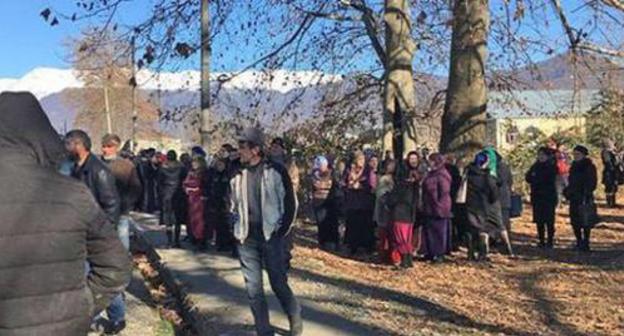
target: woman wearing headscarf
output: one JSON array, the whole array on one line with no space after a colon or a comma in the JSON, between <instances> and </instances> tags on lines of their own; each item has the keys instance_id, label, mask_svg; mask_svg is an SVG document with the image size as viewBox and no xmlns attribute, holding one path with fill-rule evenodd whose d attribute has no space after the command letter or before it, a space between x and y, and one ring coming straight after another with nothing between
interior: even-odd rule
<instances>
[{"instance_id":1,"label":"woman wearing headscarf","mask_svg":"<svg viewBox=\"0 0 624 336\"><path fill-rule=\"evenodd\" d=\"M382 262L389 262L392 264L398 264L400 261L400 255L397 253L392 253L392 248L391 215L388 207L387 198L394 188L394 182L396 170L396 162L392 159L386 159L383 170L383 174L380 178L375 192L376 200L374 214L374 220L377 226L378 248L379 255Z\"/></svg>"},{"instance_id":2,"label":"woman wearing headscarf","mask_svg":"<svg viewBox=\"0 0 624 336\"><path fill-rule=\"evenodd\" d=\"M345 176L345 197L346 219L345 244L349 247L351 254L355 254L359 248L363 248L370 252L374 251L374 235L373 210L371 204L374 202L366 160L364 153L360 151L355 151L352 164L347 170Z\"/></svg>"},{"instance_id":3,"label":"woman wearing headscarf","mask_svg":"<svg viewBox=\"0 0 624 336\"><path fill-rule=\"evenodd\" d=\"M495 179L498 190L498 199L490 205L487 210L487 219L492 222L492 230L489 235L496 239L500 238L505 245L509 255L513 255L513 251L509 234L510 226L511 191L513 182L512 174L509 166L505 163L500 155L493 147L489 146L483 151L488 157L488 169L491 176Z\"/></svg>"},{"instance_id":4,"label":"woman wearing headscarf","mask_svg":"<svg viewBox=\"0 0 624 336\"><path fill-rule=\"evenodd\" d=\"M541 147L538 152L537 160L526 174L525 179L530 186L531 202L533 210L533 221L537 226L539 242L539 246L543 248L553 248L554 244L555 226L555 212L558 201L557 184L557 167L551 155L552 151L545 147ZM546 232L548 237L546 238Z\"/></svg>"},{"instance_id":5,"label":"woman wearing headscarf","mask_svg":"<svg viewBox=\"0 0 624 336\"><path fill-rule=\"evenodd\" d=\"M388 206L390 210L392 221L392 252L401 255L400 268L408 268L413 266L413 251L420 249L420 227L415 224L417 220L417 215L420 209L420 185L422 176L418 168L418 155L416 151L408 153L404 167L398 175L394 185L393 191L388 195L387 200Z\"/></svg>"},{"instance_id":6,"label":"woman wearing headscarf","mask_svg":"<svg viewBox=\"0 0 624 336\"><path fill-rule=\"evenodd\" d=\"M192 170L190 171L183 184L185 192L188 198L189 211L189 224L195 246L199 249L205 249L207 237L205 223L203 192L203 179L206 167L205 159L199 155L193 157L192 164Z\"/></svg>"},{"instance_id":7,"label":"woman wearing headscarf","mask_svg":"<svg viewBox=\"0 0 624 336\"><path fill-rule=\"evenodd\" d=\"M618 189L618 184L619 164L615 145L613 141L607 138L604 142L604 147L601 153L601 156L603 164L603 171L602 180L605 190L607 206L611 208L616 208L616 196Z\"/></svg>"},{"instance_id":8,"label":"woman wearing headscarf","mask_svg":"<svg viewBox=\"0 0 624 336\"><path fill-rule=\"evenodd\" d=\"M596 168L592 161L588 156L589 152L586 147L579 145L574 148L573 153L574 160L570 169L569 184L564 190L564 195L570 201L569 210L571 223L577 241L576 246L577 250L588 252L590 251L590 238L591 230L597 222L597 216L593 193L597 185L597 175Z\"/></svg>"},{"instance_id":9,"label":"woman wearing headscarf","mask_svg":"<svg viewBox=\"0 0 624 336\"><path fill-rule=\"evenodd\" d=\"M314 213L318 228L318 243L320 247L331 251L336 250L339 240L338 206L336 197L338 185L337 181L333 177L333 172L326 157L322 156L317 156L314 161L314 167L311 175L312 193L312 202L314 209Z\"/></svg>"},{"instance_id":10,"label":"woman wearing headscarf","mask_svg":"<svg viewBox=\"0 0 624 336\"><path fill-rule=\"evenodd\" d=\"M488 210L498 199L498 189L495 178L490 174L488 153L482 152L477 154L473 163L467 167L465 187L466 191L465 205L467 218L466 225L467 223L466 243L468 247L468 259L486 260L488 258L490 233L499 227L488 219Z\"/></svg>"},{"instance_id":11,"label":"woman wearing headscarf","mask_svg":"<svg viewBox=\"0 0 624 336\"><path fill-rule=\"evenodd\" d=\"M449 222L452 217L451 208L452 204L450 192L452 179L445 166L445 162L444 157L440 154L436 153L431 155L429 159L430 165L430 170L427 174L422 183L423 200L423 212L425 219L422 231L423 242L425 246L424 252L426 259L435 262L442 261L443 256L448 250L448 246Z\"/></svg>"}]
</instances>

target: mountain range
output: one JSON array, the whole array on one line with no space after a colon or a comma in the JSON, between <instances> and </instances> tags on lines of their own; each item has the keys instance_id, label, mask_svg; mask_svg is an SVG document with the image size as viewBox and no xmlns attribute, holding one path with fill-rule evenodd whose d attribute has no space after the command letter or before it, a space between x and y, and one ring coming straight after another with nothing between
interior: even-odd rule
<instances>
[{"instance_id":1,"label":"mountain range","mask_svg":"<svg viewBox=\"0 0 624 336\"><path fill-rule=\"evenodd\" d=\"M212 110L215 119L236 117L244 115L268 123L279 115L289 116L280 120L281 127L315 116L321 103L332 97L348 96L366 85L361 82L369 81L368 77L360 75L344 76L311 71L290 71L286 70L262 71L252 70L235 75L224 73L216 73L211 75L211 91L214 96ZM517 90L569 90L575 87L586 89L596 89L608 83L624 88L622 76L611 76L618 67L613 63L597 57L585 56L574 64L570 54L562 54L536 64L500 74L514 77L517 81ZM61 132L72 127L77 113L63 96L69 90L79 90L85 86L72 69L37 68L18 79L0 78L0 91L30 91L39 98L54 127ZM196 71L171 72L157 74L144 70L137 73L137 81L141 94L158 107L165 115L172 111L185 111L196 110L199 105L199 93L200 73ZM445 89L447 78L425 74L415 74L418 102L429 102L422 97L431 97L435 92ZM353 108L361 110L381 111L380 90L369 88L369 92L359 93ZM163 131L175 137L183 137L189 123L174 122L163 117L160 126ZM578 73L581 80L574 81L574 73Z\"/></svg>"}]
</instances>

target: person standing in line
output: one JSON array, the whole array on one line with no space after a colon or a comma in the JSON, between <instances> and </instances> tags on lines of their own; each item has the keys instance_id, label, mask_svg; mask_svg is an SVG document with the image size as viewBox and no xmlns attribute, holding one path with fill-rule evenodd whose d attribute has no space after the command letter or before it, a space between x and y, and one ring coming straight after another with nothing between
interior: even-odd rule
<instances>
[{"instance_id":1,"label":"person standing in line","mask_svg":"<svg viewBox=\"0 0 624 336\"><path fill-rule=\"evenodd\" d=\"M392 220L388 203L388 196L394 189L396 169L396 162L391 159L386 159L383 174L380 178L379 182L375 191L376 201L374 213L374 220L377 226L378 250L381 262L396 265L400 263L400 255L397 251L393 249L392 236Z\"/></svg>"},{"instance_id":2,"label":"person standing in line","mask_svg":"<svg viewBox=\"0 0 624 336\"><path fill-rule=\"evenodd\" d=\"M130 280L131 272L130 258L120 242L114 226L84 183L60 174L57 169L65 154L62 142L36 98L30 93L5 93L0 94L0 169L0 216L2 220L0 227L0 333L4 336L33 335L53 335L82 336L88 333L92 317L104 309L123 290ZM85 277L85 264L91 264Z\"/></svg>"},{"instance_id":3,"label":"person standing in line","mask_svg":"<svg viewBox=\"0 0 624 336\"><path fill-rule=\"evenodd\" d=\"M166 231L169 247L180 248L180 243L181 224L176 215L176 209L181 205L176 202L180 197L176 197L182 188L183 165L177 159L177 154L174 150L167 151L166 159L158 170L158 182L160 194L161 205L161 224L166 226Z\"/></svg>"},{"instance_id":4,"label":"person standing in line","mask_svg":"<svg viewBox=\"0 0 624 336\"><path fill-rule=\"evenodd\" d=\"M530 186L531 203L533 210L533 221L537 226L539 242L539 247L552 249L554 247L555 227L555 214L557 203L557 168L551 157L551 151L547 148L543 147L538 150L537 161L534 163L526 174L525 179Z\"/></svg>"},{"instance_id":5,"label":"person standing in line","mask_svg":"<svg viewBox=\"0 0 624 336\"><path fill-rule=\"evenodd\" d=\"M314 213L318 228L318 243L320 248L330 251L336 251L339 245L338 206L336 199L338 184L329 165L329 161L323 156L317 156L314 161L314 165L312 173L310 177L312 188L312 202L314 209Z\"/></svg>"},{"instance_id":6,"label":"person standing in line","mask_svg":"<svg viewBox=\"0 0 624 336\"><path fill-rule=\"evenodd\" d=\"M616 208L617 204L616 200L617 196L619 175L620 174L619 165L615 143L609 139L605 139L603 148L601 154L603 165L602 184L604 185L607 205L610 208Z\"/></svg>"},{"instance_id":7,"label":"person standing in line","mask_svg":"<svg viewBox=\"0 0 624 336\"><path fill-rule=\"evenodd\" d=\"M393 189L387 197L387 205L390 210L392 239L392 248L391 255L400 255L400 265L394 265L403 268L409 268L413 267L413 253L420 249L420 236L421 228L415 224L418 220L417 217L420 211L420 201L421 183L422 177L419 172L418 166L418 156L417 152L410 152L407 156L405 165L396 176ZM417 238L418 242L414 242Z\"/></svg>"},{"instance_id":8,"label":"person standing in line","mask_svg":"<svg viewBox=\"0 0 624 336\"><path fill-rule=\"evenodd\" d=\"M101 207L108 216L112 223L118 223L121 211L121 201L117 189L115 179L110 170L101 160L91 152L92 143L90 138L87 133L81 130L72 130L65 135L65 147L71 159L74 163L71 176L81 181L87 186L94 196Z\"/></svg>"},{"instance_id":9,"label":"person standing in line","mask_svg":"<svg viewBox=\"0 0 624 336\"><path fill-rule=\"evenodd\" d=\"M145 213L153 214L159 211L160 206L158 196L159 195L158 188L158 183L157 179L158 175L158 165L156 155L156 151L153 147L144 151L141 156L140 163L137 165L143 189L143 193L139 205L139 209Z\"/></svg>"},{"instance_id":10,"label":"person standing in line","mask_svg":"<svg viewBox=\"0 0 624 336\"><path fill-rule=\"evenodd\" d=\"M111 134L107 134L102 139L102 161L108 165L115 180L117 189L120 199L120 218L117 224L117 229L119 237L124 247L129 251L130 243L130 225L131 221L130 212L138 200L142 191L142 187L138 174L137 169L131 161L120 156L121 146L121 140L117 135ZM118 333L125 328L125 305L123 294L116 297L106 311L111 321L113 332Z\"/></svg>"},{"instance_id":11,"label":"person standing in line","mask_svg":"<svg viewBox=\"0 0 624 336\"><path fill-rule=\"evenodd\" d=\"M451 187L452 179L445 167L445 159L441 154L435 153L430 156L429 161L431 165L431 169L424 179L422 184L423 202L423 213L425 217L425 221L422 232L426 247L425 258L433 262L438 262L443 261L443 257L448 251L448 237L449 231L448 227L452 216L451 209L452 204L451 197Z\"/></svg>"},{"instance_id":12,"label":"person standing in line","mask_svg":"<svg viewBox=\"0 0 624 336\"><path fill-rule=\"evenodd\" d=\"M350 169L346 170L345 185L345 197L346 219L345 243L349 248L352 255L356 254L361 247L370 253L374 250L374 225L372 215L371 200L373 196L365 156L362 151L356 151Z\"/></svg>"},{"instance_id":13,"label":"person standing in line","mask_svg":"<svg viewBox=\"0 0 624 336\"><path fill-rule=\"evenodd\" d=\"M465 237L468 250L468 259L484 261L488 260L489 248L489 236L491 231L496 231L499 227L488 219L488 208L498 200L498 187L496 183L496 179L491 175L489 167L490 163L488 154L482 152L477 154L473 163L467 167L465 184L466 192L465 204L466 212L466 233Z\"/></svg>"},{"instance_id":14,"label":"person standing in line","mask_svg":"<svg viewBox=\"0 0 624 336\"><path fill-rule=\"evenodd\" d=\"M268 308L264 292L262 270L266 268L269 278L270 284L289 320L291 335L301 336L303 332L303 323L301 315L301 307L288 284L285 239L292 227L297 209L296 197L288 174L284 167L264 158L264 136L261 130L254 128L246 128L239 137L239 151L242 167L233 177L230 184L230 206L234 231L247 292L254 318L256 331L259 336L274 335L274 331L270 325Z\"/></svg>"},{"instance_id":15,"label":"person standing in line","mask_svg":"<svg viewBox=\"0 0 624 336\"><path fill-rule=\"evenodd\" d=\"M213 230L212 226L206 228L204 208L205 210L204 193L204 186L203 181L206 168L204 159L200 156L195 156L192 161L192 168L185 180L183 182L183 187L188 199L189 227L190 227L196 248L204 251L207 247L207 240L212 238L212 232L205 232Z\"/></svg>"},{"instance_id":16,"label":"person standing in line","mask_svg":"<svg viewBox=\"0 0 624 336\"><path fill-rule=\"evenodd\" d=\"M461 242L463 234L461 221L465 217L463 204L456 204L457 197L462 181L462 176L455 157L453 154L447 154L445 162L445 167L451 178L451 188L450 192L452 204L451 212L453 215L449 225L449 232L448 253L455 251L459 251L459 246Z\"/></svg>"},{"instance_id":17,"label":"person standing in line","mask_svg":"<svg viewBox=\"0 0 624 336\"><path fill-rule=\"evenodd\" d=\"M207 174L205 174L206 178L203 189L206 196L206 213L207 221L212 223L207 225L215 228L216 234L216 249L220 252L233 252L234 246L234 240L227 218L227 210L229 181L229 177L227 171L227 158L220 157L215 160L214 167L210 168Z\"/></svg>"},{"instance_id":18,"label":"person standing in line","mask_svg":"<svg viewBox=\"0 0 624 336\"><path fill-rule=\"evenodd\" d=\"M65 135L65 147L71 158L75 164L71 176L81 181L88 187L98 203L107 215L111 223L114 223L115 230L120 233L119 227L122 203L117 188L116 181L111 171L107 165L93 154L91 152L92 141L86 132L79 130L73 130ZM126 309L123 294L118 294L113 300L107 310L108 322L104 329L111 334L117 334L126 328L125 313ZM127 238L126 229L122 228L120 237L123 244L129 243Z\"/></svg>"},{"instance_id":19,"label":"person standing in line","mask_svg":"<svg viewBox=\"0 0 624 336\"><path fill-rule=\"evenodd\" d=\"M569 208L570 218L576 239L576 243L575 248L580 251L590 252L590 242L591 230L597 221L597 216L593 193L597 186L597 173L596 168L589 156L589 152L587 148L581 145L577 145L573 151L574 160L570 172L569 184L564 191L564 195L570 201Z\"/></svg>"}]
</instances>

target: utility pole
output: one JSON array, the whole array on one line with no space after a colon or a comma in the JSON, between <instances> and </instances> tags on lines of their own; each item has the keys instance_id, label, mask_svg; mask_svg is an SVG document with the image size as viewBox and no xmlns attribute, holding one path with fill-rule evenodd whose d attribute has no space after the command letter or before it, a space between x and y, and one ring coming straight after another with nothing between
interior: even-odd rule
<instances>
[{"instance_id":1,"label":"utility pole","mask_svg":"<svg viewBox=\"0 0 624 336\"><path fill-rule=\"evenodd\" d=\"M136 47L135 44L135 37L133 36L131 40L131 78L132 78L130 83L132 92L132 127L130 147L131 151L135 154L137 142L137 128L138 116L136 104L136 94L137 84L135 62Z\"/></svg>"},{"instance_id":2,"label":"utility pole","mask_svg":"<svg viewBox=\"0 0 624 336\"><path fill-rule=\"evenodd\" d=\"M200 128L201 144L203 148L208 148L210 144L210 136L209 132L210 126L210 62L211 55L210 36L210 23L209 0L202 0L201 3L201 100L200 123Z\"/></svg>"}]
</instances>

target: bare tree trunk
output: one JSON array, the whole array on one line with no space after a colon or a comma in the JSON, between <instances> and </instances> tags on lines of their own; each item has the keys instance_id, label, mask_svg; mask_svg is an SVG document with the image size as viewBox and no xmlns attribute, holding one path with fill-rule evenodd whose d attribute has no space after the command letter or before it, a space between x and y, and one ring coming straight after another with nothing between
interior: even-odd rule
<instances>
[{"instance_id":1,"label":"bare tree trunk","mask_svg":"<svg viewBox=\"0 0 624 336\"><path fill-rule=\"evenodd\" d=\"M210 23L209 0L202 0L201 3L201 99L200 122L200 129L201 143L204 148L210 147L210 136L209 132L210 126L210 60L211 56L210 35Z\"/></svg>"},{"instance_id":2,"label":"bare tree trunk","mask_svg":"<svg viewBox=\"0 0 624 336\"><path fill-rule=\"evenodd\" d=\"M107 132L108 134L112 134L112 120L110 107L109 94L109 89L107 84L105 84L104 87L104 95L105 109L105 113L107 125Z\"/></svg>"},{"instance_id":3,"label":"bare tree trunk","mask_svg":"<svg viewBox=\"0 0 624 336\"><path fill-rule=\"evenodd\" d=\"M414 131L415 97L413 79L412 65L415 48L411 35L411 24L409 0L386 0L384 18L386 26L386 70L384 100L384 130L383 141L384 151L393 150L396 159L402 158L406 152L416 148L416 141Z\"/></svg>"},{"instance_id":4,"label":"bare tree trunk","mask_svg":"<svg viewBox=\"0 0 624 336\"><path fill-rule=\"evenodd\" d=\"M451 53L451 60L446 101L442 122L442 130L440 144L440 151L444 153L452 153L469 157L482 148L486 139L486 121L487 89L485 75L485 65L487 61L487 39L489 28L489 9L487 0L454 0L454 11Z\"/></svg>"}]
</instances>

